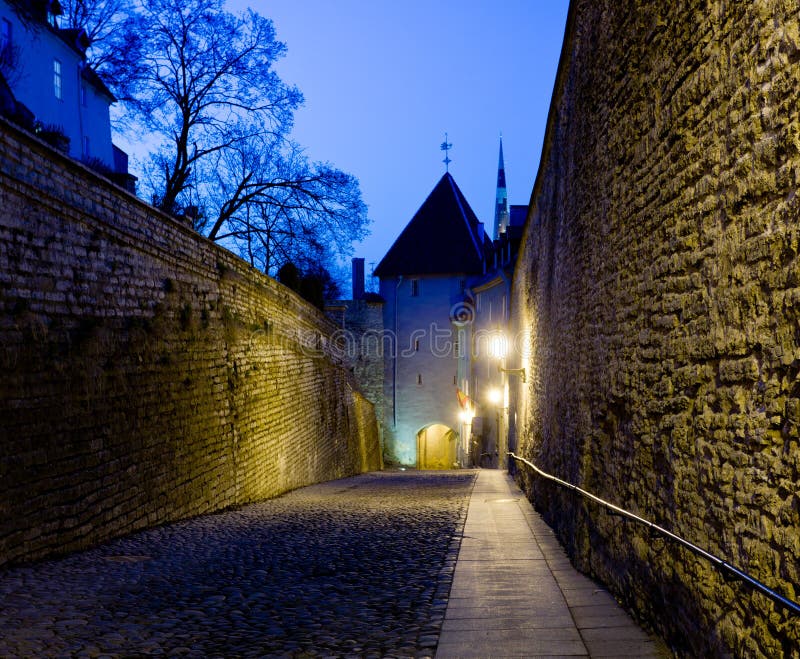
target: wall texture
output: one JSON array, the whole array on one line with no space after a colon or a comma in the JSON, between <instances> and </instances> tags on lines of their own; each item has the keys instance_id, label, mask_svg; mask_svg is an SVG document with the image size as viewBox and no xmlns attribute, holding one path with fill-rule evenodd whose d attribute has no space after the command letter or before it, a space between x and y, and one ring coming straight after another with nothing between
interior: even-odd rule
<instances>
[{"instance_id":1,"label":"wall texture","mask_svg":"<svg viewBox=\"0 0 800 659\"><path fill-rule=\"evenodd\" d=\"M338 328L332 336L338 341L342 348L344 360L364 398L373 404L376 422L378 426L381 448L381 468L385 449L383 437L385 427L384 418L384 366L383 349L388 342L383 327L383 302L379 299L368 300L367 299L330 301L326 303L325 312Z\"/></svg>"},{"instance_id":2,"label":"wall texture","mask_svg":"<svg viewBox=\"0 0 800 659\"><path fill-rule=\"evenodd\" d=\"M381 278L380 293L385 301L383 309L384 327L392 341L384 344L385 457L387 464L414 466L418 465L417 434L426 427L435 424L442 424L458 433L461 428L456 392L457 386L458 362L454 348L455 333L450 318L450 311L463 297L461 282L467 277L431 275L408 277ZM411 278L418 281L418 295L412 295Z\"/></svg>"},{"instance_id":3,"label":"wall texture","mask_svg":"<svg viewBox=\"0 0 800 659\"><path fill-rule=\"evenodd\" d=\"M385 338L383 322L383 300L340 300L326 304L325 312L336 324L338 328L334 335L340 341L347 364L365 398L375 405L375 412L379 427L383 422L384 372L383 351Z\"/></svg>"},{"instance_id":4,"label":"wall texture","mask_svg":"<svg viewBox=\"0 0 800 659\"><path fill-rule=\"evenodd\" d=\"M380 467L380 450L373 406L354 390L339 347L329 338L336 327L287 288L252 270L243 262L29 136L0 121L0 501L0 564L81 548L136 529L272 496L299 486Z\"/></svg>"},{"instance_id":5,"label":"wall texture","mask_svg":"<svg viewBox=\"0 0 800 659\"><path fill-rule=\"evenodd\" d=\"M573 0L541 165L533 193L525 240L515 275L514 302L516 329L525 338L528 381L514 392L516 440L522 453L549 471L674 531L743 569L790 598L800 600L800 260L800 103L800 20L794 0L620 3L609 0ZM659 628L679 653L691 656L799 656L800 622L735 581L726 582L708 563L566 493L520 475L580 566L609 584L621 599Z\"/></svg>"}]
</instances>

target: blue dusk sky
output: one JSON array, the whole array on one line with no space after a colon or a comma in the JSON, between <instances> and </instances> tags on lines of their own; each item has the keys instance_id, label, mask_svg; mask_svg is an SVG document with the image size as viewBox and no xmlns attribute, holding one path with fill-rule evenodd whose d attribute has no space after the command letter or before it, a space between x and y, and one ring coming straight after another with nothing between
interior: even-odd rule
<instances>
[{"instance_id":1,"label":"blue dusk sky","mask_svg":"<svg viewBox=\"0 0 800 659\"><path fill-rule=\"evenodd\" d=\"M528 204L536 173L565 25L569 0L267 0L263 1L229 0L228 6L235 13L248 6L273 20L279 38L287 45L287 54L276 67L283 80L296 85L305 95L305 105L296 113L294 135L312 160L324 160L357 177L372 221L370 237L355 246L354 255L365 257L367 273L381 259L445 171L440 147L446 131L452 144L450 171L475 212L492 232L499 138L502 131L509 203Z\"/></svg>"},{"instance_id":2,"label":"blue dusk sky","mask_svg":"<svg viewBox=\"0 0 800 659\"><path fill-rule=\"evenodd\" d=\"M305 96L304 106L296 113L293 137L314 161L326 161L359 179L364 202L368 205L371 235L354 249L354 256L365 257L367 274L383 256L444 173L442 144L446 131L452 144L450 171L480 220L492 231L499 139L502 132L509 204L528 204L537 170L567 14L569 0L227 0L228 9L236 14L248 7L273 21L279 39L287 45L287 54L275 67L285 82L296 85Z\"/></svg>"}]
</instances>

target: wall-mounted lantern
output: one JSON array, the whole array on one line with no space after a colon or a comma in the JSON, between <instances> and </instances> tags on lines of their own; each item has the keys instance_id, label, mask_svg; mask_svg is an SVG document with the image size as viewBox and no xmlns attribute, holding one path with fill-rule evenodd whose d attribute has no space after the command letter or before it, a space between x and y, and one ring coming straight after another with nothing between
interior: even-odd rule
<instances>
[{"instance_id":1,"label":"wall-mounted lantern","mask_svg":"<svg viewBox=\"0 0 800 659\"><path fill-rule=\"evenodd\" d=\"M489 343L489 352L490 356L498 361L498 368L499 372L511 375L520 375L522 383L526 383L526 373L525 368L518 368L512 369L504 368L503 364L508 351L508 339L500 332L496 332L491 337Z\"/></svg>"},{"instance_id":2,"label":"wall-mounted lantern","mask_svg":"<svg viewBox=\"0 0 800 659\"><path fill-rule=\"evenodd\" d=\"M487 395L488 401L493 405L498 405L502 402L503 398L503 391L497 387L493 387L488 390Z\"/></svg>"}]
</instances>

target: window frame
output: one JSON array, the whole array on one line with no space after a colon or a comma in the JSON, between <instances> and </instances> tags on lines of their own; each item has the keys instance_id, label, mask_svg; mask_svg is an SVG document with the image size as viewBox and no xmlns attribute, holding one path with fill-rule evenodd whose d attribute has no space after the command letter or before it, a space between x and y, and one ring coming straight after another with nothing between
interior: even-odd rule
<instances>
[{"instance_id":1,"label":"window frame","mask_svg":"<svg viewBox=\"0 0 800 659\"><path fill-rule=\"evenodd\" d=\"M62 62L57 58L53 58L53 86L54 94L56 99L62 101L64 100L63 87L63 67Z\"/></svg>"}]
</instances>

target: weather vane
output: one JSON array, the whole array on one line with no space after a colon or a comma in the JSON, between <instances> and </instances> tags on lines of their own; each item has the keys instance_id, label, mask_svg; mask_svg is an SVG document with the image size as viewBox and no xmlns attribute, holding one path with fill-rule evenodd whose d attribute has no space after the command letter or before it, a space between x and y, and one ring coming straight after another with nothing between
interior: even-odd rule
<instances>
[{"instance_id":1,"label":"weather vane","mask_svg":"<svg viewBox=\"0 0 800 659\"><path fill-rule=\"evenodd\" d=\"M449 156L449 151L452 147L452 144L448 142L448 135L449 134L445 133L445 141L440 145L440 149L445 151L445 159L441 162L444 162L446 166L446 171L449 172L449 163L452 162Z\"/></svg>"}]
</instances>

